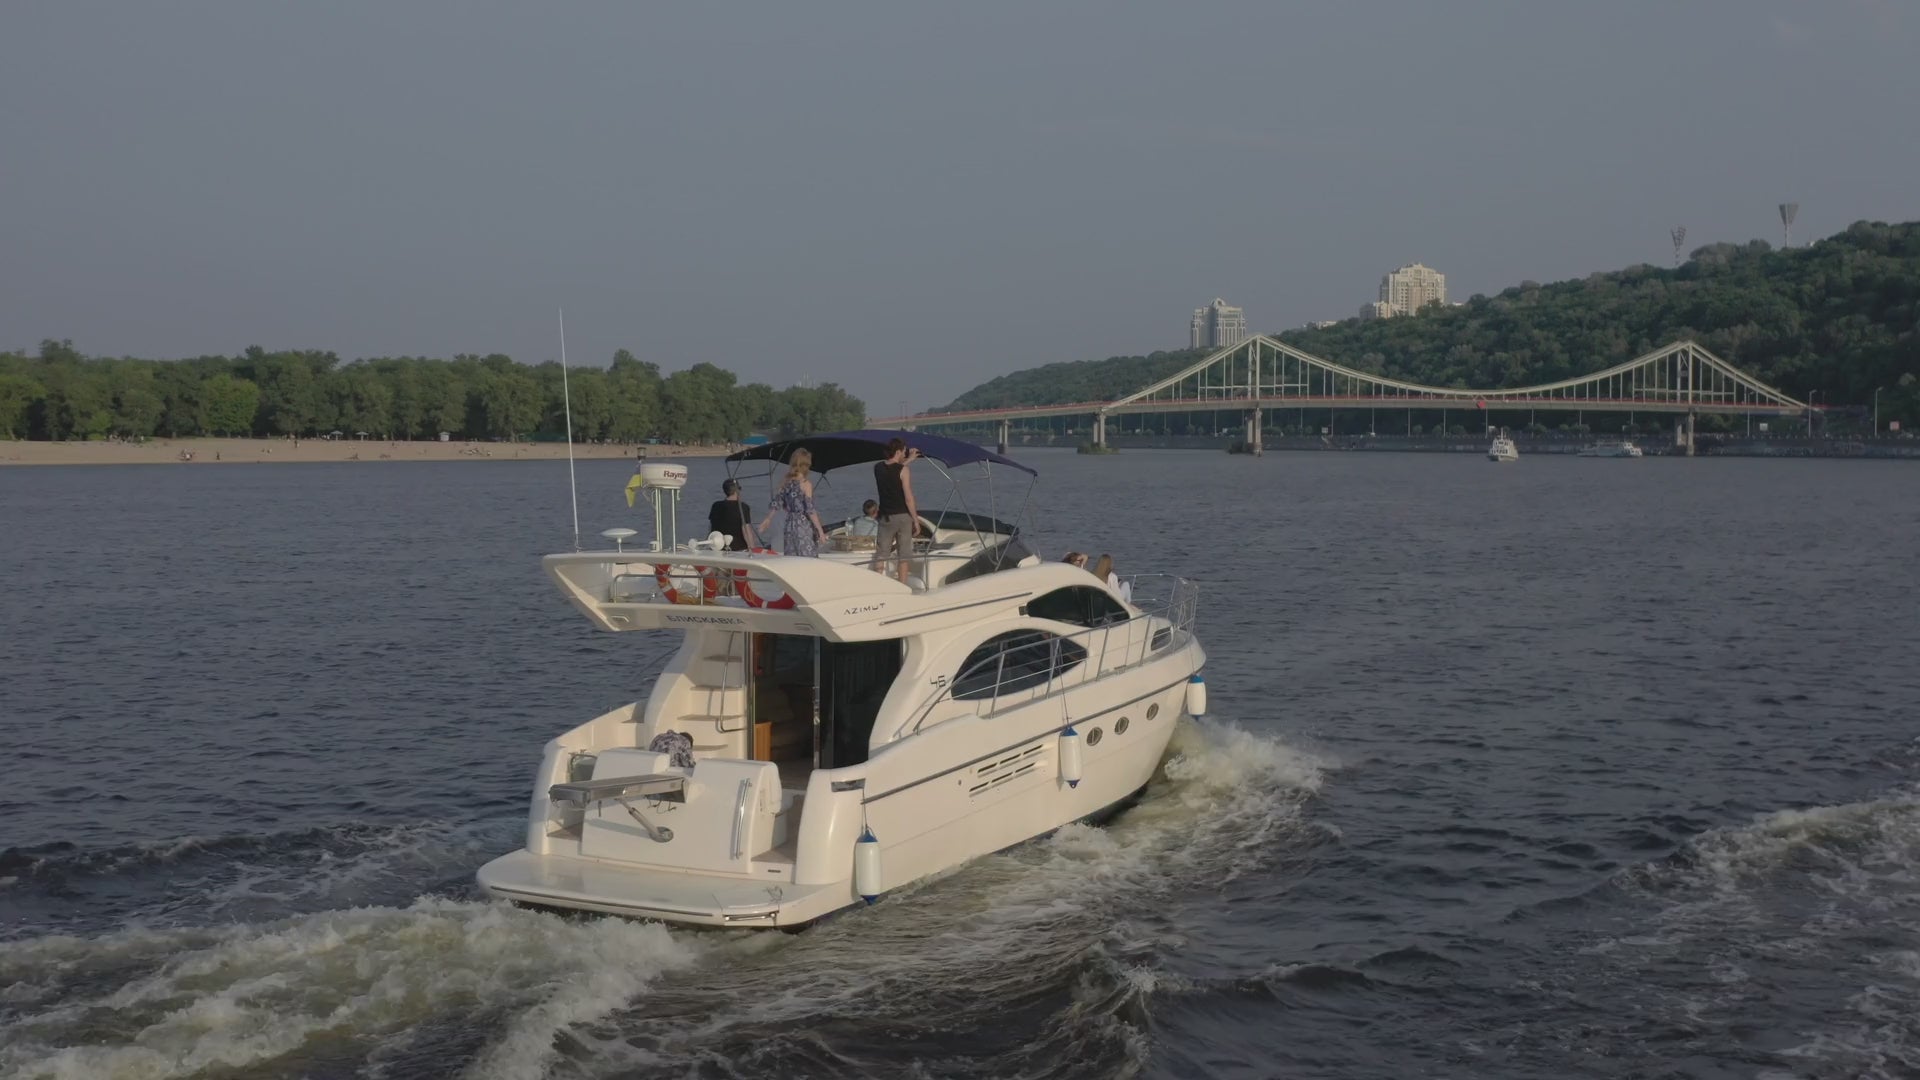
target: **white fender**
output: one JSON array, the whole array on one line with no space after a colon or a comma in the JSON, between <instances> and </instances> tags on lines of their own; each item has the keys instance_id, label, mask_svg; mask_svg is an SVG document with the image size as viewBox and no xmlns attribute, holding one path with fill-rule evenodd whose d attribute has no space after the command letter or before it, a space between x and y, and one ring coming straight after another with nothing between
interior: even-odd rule
<instances>
[{"instance_id":1,"label":"white fender","mask_svg":"<svg viewBox=\"0 0 1920 1080\"><path fill-rule=\"evenodd\" d=\"M1197 672L1190 677L1187 685L1185 702L1187 714L1196 718L1205 715L1207 704L1207 692L1205 682L1201 675Z\"/></svg>"},{"instance_id":2,"label":"white fender","mask_svg":"<svg viewBox=\"0 0 1920 1080\"><path fill-rule=\"evenodd\" d=\"M863 831L856 843L854 851L854 874L856 891L869 906L876 903L882 893L882 877L880 855L880 845L870 829L863 826Z\"/></svg>"},{"instance_id":3,"label":"white fender","mask_svg":"<svg viewBox=\"0 0 1920 1080\"><path fill-rule=\"evenodd\" d=\"M1069 725L1060 735L1059 746L1059 775L1070 787L1077 787L1083 774L1082 738L1073 726Z\"/></svg>"}]
</instances>

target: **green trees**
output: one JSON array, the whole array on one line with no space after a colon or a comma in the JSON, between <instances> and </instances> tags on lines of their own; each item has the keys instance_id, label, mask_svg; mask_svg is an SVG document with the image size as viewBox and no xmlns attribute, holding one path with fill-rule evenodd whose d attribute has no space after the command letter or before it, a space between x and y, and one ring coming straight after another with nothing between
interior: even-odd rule
<instances>
[{"instance_id":1,"label":"green trees","mask_svg":"<svg viewBox=\"0 0 1920 1080\"><path fill-rule=\"evenodd\" d=\"M705 362L666 377L661 390L662 419L659 426L670 441L684 443L717 441L732 437L729 432L745 432L750 423L736 390L736 377L731 373Z\"/></svg>"},{"instance_id":2,"label":"green trees","mask_svg":"<svg viewBox=\"0 0 1920 1080\"><path fill-rule=\"evenodd\" d=\"M656 365L639 361L626 349L616 351L608 372L610 400L605 438L624 442L640 441L652 436L660 419L662 380Z\"/></svg>"},{"instance_id":3,"label":"green trees","mask_svg":"<svg viewBox=\"0 0 1920 1080\"><path fill-rule=\"evenodd\" d=\"M1213 350L1191 349L1157 352L1142 356L1119 356L1100 361L1058 362L997 377L961 395L947 407L952 410L994 408L1107 400L1139 388L1194 363Z\"/></svg>"},{"instance_id":4,"label":"green trees","mask_svg":"<svg viewBox=\"0 0 1920 1080\"><path fill-rule=\"evenodd\" d=\"M774 405L772 426L783 436L790 437L818 431L832 431L858 428L864 424L864 408L861 402L834 383L826 383L816 387L798 387L786 391Z\"/></svg>"},{"instance_id":5,"label":"green trees","mask_svg":"<svg viewBox=\"0 0 1920 1080\"><path fill-rule=\"evenodd\" d=\"M655 438L695 442L733 441L755 430L791 434L862 426L865 407L836 387L773 389L761 384L740 387L732 373L705 362L663 378L658 367L620 349L608 369L574 368L563 375L555 362L528 368L501 354L456 356L451 360L384 356L342 364L334 353L302 350L271 352L255 345L236 357L207 356L172 362L83 357L69 341L45 341L36 355L0 351L0 438L68 439L211 435L316 435L338 430L384 438L433 438L443 431L462 438L565 438L567 389L571 392L574 439L637 442Z\"/></svg>"},{"instance_id":6,"label":"green trees","mask_svg":"<svg viewBox=\"0 0 1920 1080\"><path fill-rule=\"evenodd\" d=\"M535 431L539 425L542 410L540 388L532 376L508 363L487 367L474 388L484 420L484 430L487 435L510 439Z\"/></svg>"},{"instance_id":7,"label":"green trees","mask_svg":"<svg viewBox=\"0 0 1920 1080\"><path fill-rule=\"evenodd\" d=\"M1544 285L1529 281L1491 297L1480 295L1457 307L1429 307L1410 317L1374 320L1351 319L1331 326L1288 331L1276 336L1310 353L1361 369L1438 386L1497 388L1550 381L1603 369L1681 338L1692 338L1720 356L1798 398L1817 391L1820 402L1866 407L1879 386L1882 423L1895 418L1911 429L1920 419L1920 402L1898 384L1903 376L1920 374L1920 223L1858 222L1843 232L1803 248L1774 251L1764 242L1704 245L1680 268L1642 266ZM954 401L953 409L1103 400L1135 390L1201 359L1203 352L1183 351L1028 369L984 383Z\"/></svg>"},{"instance_id":8,"label":"green trees","mask_svg":"<svg viewBox=\"0 0 1920 1080\"><path fill-rule=\"evenodd\" d=\"M199 386L198 428L211 434L226 436L244 433L250 430L259 406L260 394L256 384L223 371L212 375Z\"/></svg>"},{"instance_id":9,"label":"green trees","mask_svg":"<svg viewBox=\"0 0 1920 1080\"><path fill-rule=\"evenodd\" d=\"M21 438L27 433L29 410L45 393L44 387L26 374L0 369L0 436L10 439Z\"/></svg>"}]
</instances>

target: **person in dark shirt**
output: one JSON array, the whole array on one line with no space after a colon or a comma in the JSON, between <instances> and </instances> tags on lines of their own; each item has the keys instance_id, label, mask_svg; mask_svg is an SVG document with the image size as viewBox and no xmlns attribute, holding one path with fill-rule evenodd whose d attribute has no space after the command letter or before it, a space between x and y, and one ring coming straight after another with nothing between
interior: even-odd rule
<instances>
[{"instance_id":1,"label":"person in dark shirt","mask_svg":"<svg viewBox=\"0 0 1920 1080\"><path fill-rule=\"evenodd\" d=\"M710 531L725 534L732 538L728 549L734 551L748 551L751 547L749 539L753 527L750 506L740 498L740 486L736 480L729 478L723 482L722 488L725 498L712 504L709 513Z\"/></svg>"},{"instance_id":2,"label":"person in dark shirt","mask_svg":"<svg viewBox=\"0 0 1920 1080\"><path fill-rule=\"evenodd\" d=\"M909 463L920 455L917 449L909 449L903 439L895 437L888 443L888 458L874 466L877 494L879 526L872 568L885 574L890 567L899 581L906 583L909 577L914 537L918 530L918 515L909 473Z\"/></svg>"}]
</instances>

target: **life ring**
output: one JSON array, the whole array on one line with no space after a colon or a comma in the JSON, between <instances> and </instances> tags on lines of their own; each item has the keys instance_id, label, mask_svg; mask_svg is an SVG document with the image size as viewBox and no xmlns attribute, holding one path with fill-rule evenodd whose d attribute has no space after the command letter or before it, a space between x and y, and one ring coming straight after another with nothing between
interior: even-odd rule
<instances>
[{"instance_id":1,"label":"life ring","mask_svg":"<svg viewBox=\"0 0 1920 1080\"><path fill-rule=\"evenodd\" d=\"M717 595L719 590L718 574L710 567L694 566L693 570L701 577L701 597L697 599L684 598L672 583L667 564L654 564L656 582L664 599L673 604L702 604L711 603Z\"/></svg>"},{"instance_id":2,"label":"life ring","mask_svg":"<svg viewBox=\"0 0 1920 1080\"><path fill-rule=\"evenodd\" d=\"M751 607L775 610L785 610L792 609L797 605L791 594L784 594L775 600L767 601L760 598L751 587L748 580L748 571L744 568L738 568L733 571L736 595Z\"/></svg>"}]
</instances>

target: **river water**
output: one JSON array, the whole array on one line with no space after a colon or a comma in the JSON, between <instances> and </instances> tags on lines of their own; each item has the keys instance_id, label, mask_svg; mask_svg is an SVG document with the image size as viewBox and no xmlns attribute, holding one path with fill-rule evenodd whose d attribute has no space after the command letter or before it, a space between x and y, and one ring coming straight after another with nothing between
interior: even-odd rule
<instances>
[{"instance_id":1,"label":"river water","mask_svg":"<svg viewBox=\"0 0 1920 1080\"><path fill-rule=\"evenodd\" d=\"M1103 828L1071 827L797 935L716 933L517 911L474 895L473 870L519 843L530 777L546 738L643 690L670 641L595 632L544 582L537 557L571 547L565 467L549 462L0 470L0 1077L1902 1077L1920 1074L1919 469L1881 462L1528 458L1509 466L1444 455L1127 453L1103 459L1040 450L1033 526L1048 557L1067 547L1113 553L1121 572L1167 570L1198 578L1213 716L1182 728L1145 802ZM580 465L584 526L641 525L622 497L624 463ZM687 518L701 518L723 467L696 460ZM831 516L868 494L857 481L823 496Z\"/></svg>"}]
</instances>

